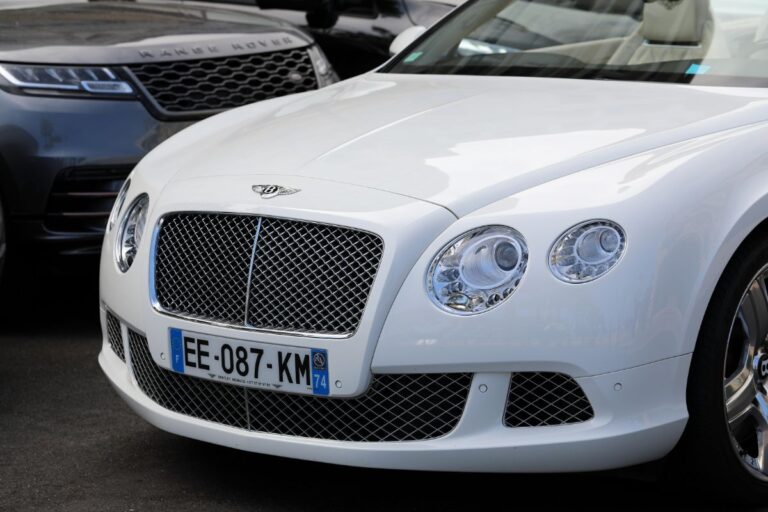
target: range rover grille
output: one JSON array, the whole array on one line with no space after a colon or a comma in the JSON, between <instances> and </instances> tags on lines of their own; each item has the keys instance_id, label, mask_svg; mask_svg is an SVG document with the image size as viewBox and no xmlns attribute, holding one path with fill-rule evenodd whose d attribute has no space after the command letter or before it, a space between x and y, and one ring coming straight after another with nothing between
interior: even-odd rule
<instances>
[{"instance_id":1,"label":"range rover grille","mask_svg":"<svg viewBox=\"0 0 768 512\"><path fill-rule=\"evenodd\" d=\"M311 59L306 48L274 52L184 61L147 63L129 66L130 70L159 108L167 114L201 113L211 113L263 100L316 89L318 85Z\"/></svg>"},{"instance_id":2,"label":"range rover grille","mask_svg":"<svg viewBox=\"0 0 768 512\"><path fill-rule=\"evenodd\" d=\"M375 375L369 389L364 395L353 398L328 398L253 389L186 376L161 368L153 362L145 336L129 330L129 347L132 370L142 392L162 407L187 416L251 431L327 440L365 442L410 441L434 439L448 434L456 427L464 411L472 379L472 374L397 374Z\"/></svg>"},{"instance_id":3,"label":"range rover grille","mask_svg":"<svg viewBox=\"0 0 768 512\"><path fill-rule=\"evenodd\" d=\"M383 248L381 237L354 229L294 220L231 214L205 213L177 213L164 216L155 245L154 291L156 303L164 312L179 316L240 327L272 331L348 337L357 329L379 266Z\"/></svg>"}]
</instances>

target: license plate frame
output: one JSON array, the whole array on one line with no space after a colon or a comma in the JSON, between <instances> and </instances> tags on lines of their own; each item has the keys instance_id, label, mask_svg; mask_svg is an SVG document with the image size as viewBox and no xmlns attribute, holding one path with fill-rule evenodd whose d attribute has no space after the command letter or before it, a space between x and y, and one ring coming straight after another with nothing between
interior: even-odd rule
<instances>
[{"instance_id":1,"label":"license plate frame","mask_svg":"<svg viewBox=\"0 0 768 512\"><path fill-rule=\"evenodd\" d=\"M169 352L171 356L171 370L177 373L207 380L250 388L319 396L330 395L328 354L327 350L307 347L298 347L243 340L235 338L213 335L169 327Z\"/></svg>"}]
</instances>

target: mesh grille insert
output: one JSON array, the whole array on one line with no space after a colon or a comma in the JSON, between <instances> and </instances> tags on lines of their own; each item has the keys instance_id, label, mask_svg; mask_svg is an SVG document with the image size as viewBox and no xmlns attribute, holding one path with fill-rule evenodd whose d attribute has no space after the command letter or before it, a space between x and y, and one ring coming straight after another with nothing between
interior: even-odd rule
<instances>
[{"instance_id":1,"label":"mesh grille insert","mask_svg":"<svg viewBox=\"0 0 768 512\"><path fill-rule=\"evenodd\" d=\"M109 312L106 312L106 317L107 339L112 349L121 360L125 361L125 354L120 322L116 316Z\"/></svg>"},{"instance_id":2,"label":"mesh grille insert","mask_svg":"<svg viewBox=\"0 0 768 512\"><path fill-rule=\"evenodd\" d=\"M510 427L530 427L549 426L579 423L590 420L594 415L593 409L588 399L579 385L573 378L559 373L551 373L532 372L528 373L512 373L505 414L505 426Z\"/></svg>"},{"instance_id":3,"label":"mesh grille insert","mask_svg":"<svg viewBox=\"0 0 768 512\"><path fill-rule=\"evenodd\" d=\"M180 213L164 217L157 243L155 259L155 297L161 308L170 314L242 327L278 331L344 336L353 333L359 325L381 258L384 243L378 236L353 229L284 219L228 214Z\"/></svg>"},{"instance_id":4,"label":"mesh grille insert","mask_svg":"<svg viewBox=\"0 0 768 512\"><path fill-rule=\"evenodd\" d=\"M155 290L157 300L165 311L183 316L238 325L245 324L245 307L249 268L259 217L215 214L180 214L165 217L157 243L155 263Z\"/></svg>"},{"instance_id":5,"label":"mesh grille insert","mask_svg":"<svg viewBox=\"0 0 768 512\"><path fill-rule=\"evenodd\" d=\"M309 52L306 48L275 52L185 61L151 63L129 66L134 75L158 105L168 113L187 113L215 111L237 107L258 101L316 89L317 83Z\"/></svg>"},{"instance_id":6,"label":"mesh grille insert","mask_svg":"<svg viewBox=\"0 0 768 512\"><path fill-rule=\"evenodd\" d=\"M248 309L247 324L271 330L304 331L319 333L341 334L354 332L359 324L380 260L382 245L380 238L368 233L316 224L278 219L263 218L254 262Z\"/></svg>"},{"instance_id":7,"label":"mesh grille insert","mask_svg":"<svg viewBox=\"0 0 768 512\"><path fill-rule=\"evenodd\" d=\"M428 440L446 435L456 427L463 413L472 379L472 374L415 374L375 375L367 393L355 398L324 398L258 390L189 377L158 367L151 358L145 336L129 331L129 342L132 368L140 389L151 399L166 409L197 418L252 431L328 440L370 442Z\"/></svg>"}]
</instances>

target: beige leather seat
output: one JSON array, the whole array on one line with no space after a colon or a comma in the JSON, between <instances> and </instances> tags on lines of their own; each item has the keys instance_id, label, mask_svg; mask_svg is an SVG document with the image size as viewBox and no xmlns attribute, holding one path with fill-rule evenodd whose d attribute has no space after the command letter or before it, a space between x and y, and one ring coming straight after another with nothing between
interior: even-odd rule
<instances>
[{"instance_id":1,"label":"beige leather seat","mask_svg":"<svg viewBox=\"0 0 768 512\"><path fill-rule=\"evenodd\" d=\"M684 60L698 60L711 55L710 50L712 46L714 31L714 21L709 0L657 0L644 4L643 19L638 30L623 43L609 61L608 65L637 65L651 63Z\"/></svg>"},{"instance_id":2,"label":"beige leather seat","mask_svg":"<svg viewBox=\"0 0 768 512\"><path fill-rule=\"evenodd\" d=\"M768 15L766 15L761 22L756 32L754 40L756 46L759 45L758 50L754 51L749 57L754 60L759 60L761 61L768 60Z\"/></svg>"}]
</instances>

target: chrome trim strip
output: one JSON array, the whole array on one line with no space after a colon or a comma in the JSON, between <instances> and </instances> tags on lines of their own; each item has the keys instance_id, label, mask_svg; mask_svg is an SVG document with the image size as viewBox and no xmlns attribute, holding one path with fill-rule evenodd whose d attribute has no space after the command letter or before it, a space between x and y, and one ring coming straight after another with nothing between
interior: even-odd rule
<instances>
[{"instance_id":1,"label":"chrome trim strip","mask_svg":"<svg viewBox=\"0 0 768 512\"><path fill-rule=\"evenodd\" d=\"M249 326L248 322L248 318L250 295L253 273L253 266L257 252L258 244L263 219L262 215L258 217L258 222L255 233L251 257L249 262L248 271L248 277L245 295L245 304L244 315L243 317L245 326Z\"/></svg>"},{"instance_id":2,"label":"chrome trim strip","mask_svg":"<svg viewBox=\"0 0 768 512\"><path fill-rule=\"evenodd\" d=\"M155 276L155 260L157 243L162 225L164 221L165 215L158 220L158 222L153 230L150 248L149 263L149 287L150 301L154 309L158 312L168 314L162 308L156 295Z\"/></svg>"}]
</instances>

